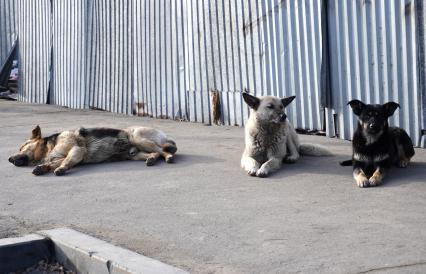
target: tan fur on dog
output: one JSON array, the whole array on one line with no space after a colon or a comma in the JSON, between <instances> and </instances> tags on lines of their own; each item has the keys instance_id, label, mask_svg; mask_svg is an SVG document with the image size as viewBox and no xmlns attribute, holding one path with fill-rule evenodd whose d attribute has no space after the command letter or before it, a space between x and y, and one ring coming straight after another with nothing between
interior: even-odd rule
<instances>
[{"instance_id":1,"label":"tan fur on dog","mask_svg":"<svg viewBox=\"0 0 426 274\"><path fill-rule=\"evenodd\" d=\"M9 161L17 166L24 166L30 164L37 165L33 171L33 175L41 175L53 170L55 175L62 175L77 164L94 163L117 160L145 160L147 165L153 165L158 158L162 157L169 163L173 162L174 156L177 150L176 143L163 132L152 128L144 127L135 127L123 129L101 128L94 128L88 129L82 128L75 130L66 131L43 138L41 134L41 128L38 126L33 129L31 138L22 145L19 152L9 158Z\"/></svg>"}]
</instances>

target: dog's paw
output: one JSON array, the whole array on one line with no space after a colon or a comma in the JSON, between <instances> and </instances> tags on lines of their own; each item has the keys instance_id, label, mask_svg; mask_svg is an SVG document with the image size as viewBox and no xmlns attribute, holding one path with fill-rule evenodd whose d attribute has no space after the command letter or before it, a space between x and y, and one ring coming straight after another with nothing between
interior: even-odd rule
<instances>
[{"instance_id":1,"label":"dog's paw","mask_svg":"<svg viewBox=\"0 0 426 274\"><path fill-rule=\"evenodd\" d=\"M357 186L361 188L369 187L369 183L370 184L368 179L367 178L363 178L363 179L356 180Z\"/></svg>"},{"instance_id":2,"label":"dog's paw","mask_svg":"<svg viewBox=\"0 0 426 274\"><path fill-rule=\"evenodd\" d=\"M46 173L47 173L46 168L40 165L37 166L33 169L32 174L33 174L37 176L42 175Z\"/></svg>"},{"instance_id":3,"label":"dog's paw","mask_svg":"<svg viewBox=\"0 0 426 274\"><path fill-rule=\"evenodd\" d=\"M60 176L65 175L66 169L64 168L59 167L54 170L54 173L56 176Z\"/></svg>"},{"instance_id":4,"label":"dog's paw","mask_svg":"<svg viewBox=\"0 0 426 274\"><path fill-rule=\"evenodd\" d=\"M260 168L256 173L256 176L259 177L263 178L268 176L269 175L269 171L268 170L264 168Z\"/></svg>"},{"instance_id":5,"label":"dog's paw","mask_svg":"<svg viewBox=\"0 0 426 274\"><path fill-rule=\"evenodd\" d=\"M252 176L256 176L256 174L258 170L258 168L254 167L248 168L250 167L244 167L244 168L248 175Z\"/></svg>"},{"instance_id":6,"label":"dog's paw","mask_svg":"<svg viewBox=\"0 0 426 274\"><path fill-rule=\"evenodd\" d=\"M139 151L136 147L131 147L129 151L129 155L132 157L136 155Z\"/></svg>"},{"instance_id":7,"label":"dog's paw","mask_svg":"<svg viewBox=\"0 0 426 274\"><path fill-rule=\"evenodd\" d=\"M153 166L155 164L156 158L154 157L149 157L148 159L147 157L146 164L148 166Z\"/></svg>"},{"instance_id":8,"label":"dog's paw","mask_svg":"<svg viewBox=\"0 0 426 274\"><path fill-rule=\"evenodd\" d=\"M288 164L291 164L296 163L299 158L299 156L295 155L288 155L290 156L286 156L284 159L284 162Z\"/></svg>"},{"instance_id":9,"label":"dog's paw","mask_svg":"<svg viewBox=\"0 0 426 274\"><path fill-rule=\"evenodd\" d=\"M371 178L370 176L369 182L369 186L373 186L372 187L380 185L382 181L381 178L380 178L376 176L372 176Z\"/></svg>"},{"instance_id":10,"label":"dog's paw","mask_svg":"<svg viewBox=\"0 0 426 274\"><path fill-rule=\"evenodd\" d=\"M167 155L165 159L166 163L174 163L174 156L172 155Z\"/></svg>"},{"instance_id":11,"label":"dog's paw","mask_svg":"<svg viewBox=\"0 0 426 274\"><path fill-rule=\"evenodd\" d=\"M409 162L409 160L401 160L397 162L397 166L400 168L406 168L408 166Z\"/></svg>"}]
</instances>

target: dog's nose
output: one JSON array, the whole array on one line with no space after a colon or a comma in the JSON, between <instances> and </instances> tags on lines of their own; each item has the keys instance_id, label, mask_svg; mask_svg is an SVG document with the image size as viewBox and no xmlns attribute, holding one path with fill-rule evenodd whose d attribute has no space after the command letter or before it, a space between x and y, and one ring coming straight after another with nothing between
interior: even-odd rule
<instances>
[{"instance_id":1,"label":"dog's nose","mask_svg":"<svg viewBox=\"0 0 426 274\"><path fill-rule=\"evenodd\" d=\"M282 121L282 122L286 120L287 116L284 112L281 116L280 120Z\"/></svg>"},{"instance_id":2,"label":"dog's nose","mask_svg":"<svg viewBox=\"0 0 426 274\"><path fill-rule=\"evenodd\" d=\"M8 160L10 163L14 163L14 160L12 156L8 158Z\"/></svg>"},{"instance_id":3,"label":"dog's nose","mask_svg":"<svg viewBox=\"0 0 426 274\"><path fill-rule=\"evenodd\" d=\"M18 155L20 156L16 156L11 159L11 163L12 163L16 166L24 166L28 165L29 159L27 155Z\"/></svg>"},{"instance_id":4,"label":"dog's nose","mask_svg":"<svg viewBox=\"0 0 426 274\"><path fill-rule=\"evenodd\" d=\"M371 123L370 125L369 123L369 128L372 129L378 128L377 127L377 125L373 123Z\"/></svg>"}]
</instances>

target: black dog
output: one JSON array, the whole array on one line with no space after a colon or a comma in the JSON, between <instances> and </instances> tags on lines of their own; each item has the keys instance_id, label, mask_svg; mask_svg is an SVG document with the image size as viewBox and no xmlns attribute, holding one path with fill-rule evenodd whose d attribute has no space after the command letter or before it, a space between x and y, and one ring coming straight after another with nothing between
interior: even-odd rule
<instances>
[{"instance_id":1,"label":"black dog","mask_svg":"<svg viewBox=\"0 0 426 274\"><path fill-rule=\"evenodd\" d=\"M353 151L352 160L341 162L341 165L353 165L353 175L358 186L361 187L376 186L380 184L387 170L393 165L400 167L406 167L412 157L415 153L411 139L403 129L396 127L389 127L388 123L388 119L400 105L392 101L382 105L377 105L365 104L358 100L353 100L348 103L359 120L358 126L353 136Z\"/></svg>"}]
</instances>

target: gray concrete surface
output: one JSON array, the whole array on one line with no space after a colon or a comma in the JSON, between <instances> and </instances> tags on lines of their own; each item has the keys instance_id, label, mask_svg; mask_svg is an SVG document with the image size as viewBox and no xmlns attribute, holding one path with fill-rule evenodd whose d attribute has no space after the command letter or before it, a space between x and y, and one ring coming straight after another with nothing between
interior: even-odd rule
<instances>
[{"instance_id":1,"label":"gray concrete surface","mask_svg":"<svg viewBox=\"0 0 426 274\"><path fill-rule=\"evenodd\" d=\"M182 270L163 263L159 261L111 244L83 233L67 228L58 228L56 229L46 230L38 232L41 235L45 236L53 242L55 258L61 264L77 273L100 274L130 274L134 273L147 274L188 274L188 272Z\"/></svg>"},{"instance_id":2,"label":"gray concrete surface","mask_svg":"<svg viewBox=\"0 0 426 274\"><path fill-rule=\"evenodd\" d=\"M263 179L248 177L238 166L243 147L243 129L235 127L213 127L190 123L140 118L95 111L76 111L53 106L29 105L13 102L0 101L0 152L3 156L0 162L0 237L18 235L43 229L68 226L193 273L390 273L426 273L426 150L418 149L411 165L406 169L393 169L384 186L359 190L352 180L350 167L341 167L336 163L350 156L350 142L322 137L301 136L301 141L325 144L335 153L335 157L319 158L305 157L293 165L285 165L282 170L269 178ZM148 168L142 162L121 162L77 167L65 177L46 176L37 178L31 174L31 168L20 168L12 166L7 159L27 137L36 123L47 134L80 126L100 126L123 127L134 125L154 126L165 131L176 139L179 149L175 165L162 163Z\"/></svg>"}]
</instances>

